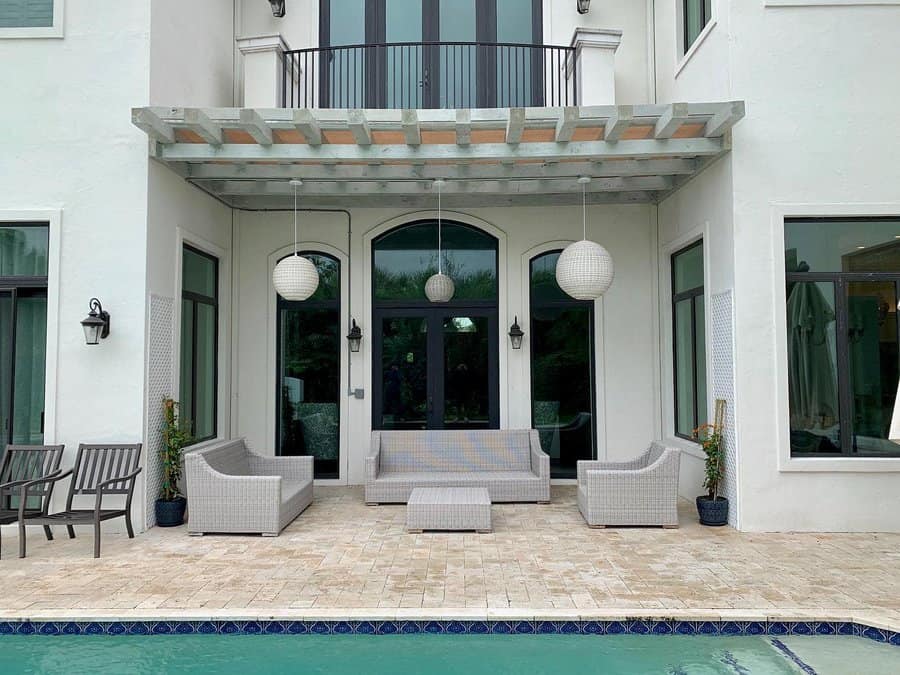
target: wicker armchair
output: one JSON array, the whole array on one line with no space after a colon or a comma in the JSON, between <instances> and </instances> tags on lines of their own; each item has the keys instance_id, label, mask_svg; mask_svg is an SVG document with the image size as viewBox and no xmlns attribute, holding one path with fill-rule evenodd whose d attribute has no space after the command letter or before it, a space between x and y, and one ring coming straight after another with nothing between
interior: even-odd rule
<instances>
[{"instance_id":1,"label":"wicker armchair","mask_svg":"<svg viewBox=\"0 0 900 675\"><path fill-rule=\"evenodd\" d=\"M595 461L578 461L577 468L579 509L590 527L621 526L661 526L672 529L678 526L677 504L680 461L680 451L654 442L647 451L634 460L618 463Z\"/></svg>"},{"instance_id":2,"label":"wicker armchair","mask_svg":"<svg viewBox=\"0 0 900 675\"><path fill-rule=\"evenodd\" d=\"M274 457L257 455L247 448L243 439L215 443L185 454L185 477L189 512L187 528L189 534L197 536L207 533L257 533L266 536L276 536L313 502L313 456L294 456Z\"/></svg>"}]
</instances>

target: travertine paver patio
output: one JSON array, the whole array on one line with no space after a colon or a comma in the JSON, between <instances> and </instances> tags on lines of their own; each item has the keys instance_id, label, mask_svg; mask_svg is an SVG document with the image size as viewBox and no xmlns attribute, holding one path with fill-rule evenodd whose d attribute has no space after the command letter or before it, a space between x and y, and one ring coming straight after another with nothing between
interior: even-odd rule
<instances>
[{"instance_id":1,"label":"travertine paver patio","mask_svg":"<svg viewBox=\"0 0 900 675\"><path fill-rule=\"evenodd\" d=\"M69 541L61 529L55 542L46 542L39 528L31 528L28 559L16 559L16 536L4 536L0 574L0 617L107 616L334 616L372 610L386 614L479 615L524 614L569 616L691 614L725 617L793 616L865 617L891 626L900 625L900 534L748 534L725 528L700 528L690 503L682 504L681 529L588 529L577 511L573 487L554 487L552 505L494 505L494 534L444 533L406 534L404 505L365 507L361 488L317 488L315 503L278 538L234 536L187 537L184 529L154 529L129 542L123 535L105 535L102 559L92 559L90 528L83 528L80 538Z\"/></svg>"}]
</instances>

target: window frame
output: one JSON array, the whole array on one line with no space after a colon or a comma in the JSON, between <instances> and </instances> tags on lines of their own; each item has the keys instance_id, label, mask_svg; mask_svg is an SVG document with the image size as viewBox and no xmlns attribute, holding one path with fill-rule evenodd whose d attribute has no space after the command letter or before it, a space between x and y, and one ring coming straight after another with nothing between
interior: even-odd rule
<instances>
[{"instance_id":1,"label":"window frame","mask_svg":"<svg viewBox=\"0 0 900 675\"><path fill-rule=\"evenodd\" d=\"M50 304L49 284L50 264L49 253L50 249L51 223L46 221L20 221L0 219L0 229L7 227L23 228L27 227L44 228L47 234L48 252L48 269L46 275L0 275L0 291L8 293L11 300L10 352L7 356L10 378L10 387L7 413L9 422L9 426L4 436L0 437L0 447L13 442L15 403L15 382L17 314L18 303L20 295L44 297L47 304L47 323L45 337L44 372L45 382L43 408L40 425L42 437L47 440L47 408L48 394L46 386L46 377L48 370L48 359L50 335Z\"/></svg>"},{"instance_id":2,"label":"window frame","mask_svg":"<svg viewBox=\"0 0 900 675\"><path fill-rule=\"evenodd\" d=\"M706 322L705 276L706 272L705 255L701 257L703 265L703 281L701 285L677 293L675 280L676 268L675 262L677 257L695 248L704 246L704 238L702 237L670 253L670 272L672 348L673 420L672 430L675 437L696 443L700 442L692 435L686 435L678 431L679 408L678 393L678 365L677 318L676 307L679 302L689 300L691 309L691 362L693 405L692 428L696 429L699 425L700 406L697 400L698 385L697 368L698 363L697 348L697 331L696 298L702 296L704 300L704 327ZM708 370L707 355L704 350L704 358ZM707 387L707 398L709 393Z\"/></svg>"},{"instance_id":3,"label":"window frame","mask_svg":"<svg viewBox=\"0 0 900 675\"><path fill-rule=\"evenodd\" d=\"M706 0L682 0L682 19L681 23L682 35L682 54L687 55L691 49L698 42L705 31L712 21L713 13L712 5L714 0L710 0L709 12L707 13ZM689 41L688 16L688 6L690 2L699 2L699 9L701 20L701 24L700 29L695 37Z\"/></svg>"},{"instance_id":4,"label":"window frame","mask_svg":"<svg viewBox=\"0 0 900 675\"><path fill-rule=\"evenodd\" d=\"M64 38L65 0L53 0L53 20L51 26L12 27L0 28L0 39L29 39L60 38Z\"/></svg>"},{"instance_id":5,"label":"window frame","mask_svg":"<svg viewBox=\"0 0 900 675\"><path fill-rule=\"evenodd\" d=\"M882 281L895 283L895 295L900 298L900 272L787 272L784 262L784 253L787 242L786 226L790 223L818 223L856 221L863 223L886 222L897 222L900 217L884 216L836 216L798 217L786 216L783 221L782 272L784 278L785 310L783 318L787 332L787 284L802 282L812 283L819 282L831 283L834 289L835 337L835 356L840 452L822 453L794 453L790 440L791 425L790 398L788 394L788 455L791 460L820 459L832 459L842 461L850 459L900 459L900 444L894 452L877 453L852 451L856 435L852 418L853 402L850 357L847 332L848 328L848 285L854 282L871 282ZM785 349L786 366L790 369L790 349ZM900 332L900 311L895 316ZM786 384L789 392L790 381L788 376Z\"/></svg>"},{"instance_id":6,"label":"window frame","mask_svg":"<svg viewBox=\"0 0 900 675\"><path fill-rule=\"evenodd\" d=\"M221 261L219 257L183 240L182 244L181 279L180 301L189 300L194 303L194 308L198 303L214 307L214 340L213 345L214 363L212 389L213 394L212 435L200 437L193 436L196 419L197 398L196 394L197 372L197 330L198 312L192 311L191 358L191 410L189 414L192 437L188 446L212 440L218 437L219 417L219 362L220 278L220 267ZM214 262L214 281L215 297L210 297L184 289L184 253L185 249ZM179 375L185 356L179 340ZM179 335L183 335L184 323L183 306L180 317L180 331ZM179 382L179 403L182 398L182 389L185 383Z\"/></svg>"}]
</instances>

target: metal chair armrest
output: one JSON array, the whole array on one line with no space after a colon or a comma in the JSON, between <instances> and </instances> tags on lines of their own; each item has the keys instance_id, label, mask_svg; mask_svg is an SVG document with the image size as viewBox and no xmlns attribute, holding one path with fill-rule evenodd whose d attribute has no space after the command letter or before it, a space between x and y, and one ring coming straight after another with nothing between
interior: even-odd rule
<instances>
[{"instance_id":1,"label":"metal chair armrest","mask_svg":"<svg viewBox=\"0 0 900 675\"><path fill-rule=\"evenodd\" d=\"M58 469L40 478L27 481L17 481L20 490L19 501L19 519L24 518L29 489L34 486L46 483L53 483L71 474L72 470L63 473Z\"/></svg>"},{"instance_id":2,"label":"metal chair armrest","mask_svg":"<svg viewBox=\"0 0 900 675\"><path fill-rule=\"evenodd\" d=\"M111 478L98 484L97 489L95 503L95 513L99 513L101 506L104 489L113 484L127 482L131 483L129 490L133 489L134 482L136 478L141 472L143 468L139 468L134 471L124 476Z\"/></svg>"}]
</instances>

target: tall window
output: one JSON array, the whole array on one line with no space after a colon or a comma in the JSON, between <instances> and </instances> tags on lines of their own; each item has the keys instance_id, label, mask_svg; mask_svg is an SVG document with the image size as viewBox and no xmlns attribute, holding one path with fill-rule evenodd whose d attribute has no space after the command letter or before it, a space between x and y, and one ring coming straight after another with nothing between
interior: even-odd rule
<instances>
[{"instance_id":1,"label":"tall window","mask_svg":"<svg viewBox=\"0 0 900 675\"><path fill-rule=\"evenodd\" d=\"M692 438L694 429L707 422L705 319L703 248L702 239L672 255L672 305L673 326L675 435L686 438Z\"/></svg>"},{"instance_id":2,"label":"tall window","mask_svg":"<svg viewBox=\"0 0 900 675\"><path fill-rule=\"evenodd\" d=\"M314 478L334 479L340 478L340 408L341 392L340 359L344 340L341 334L340 305L340 262L332 256L315 252L303 254L315 264L319 274L319 284L315 293L307 301L295 302L278 297L278 372L277 453L284 456L309 455L314 456Z\"/></svg>"},{"instance_id":3,"label":"tall window","mask_svg":"<svg viewBox=\"0 0 900 675\"><path fill-rule=\"evenodd\" d=\"M0 223L0 434L0 443L39 444L43 443L46 353L47 283L49 229L46 223Z\"/></svg>"},{"instance_id":4,"label":"tall window","mask_svg":"<svg viewBox=\"0 0 900 675\"><path fill-rule=\"evenodd\" d=\"M710 20L712 11L711 8L712 0L683 0L683 13L684 53L688 51Z\"/></svg>"},{"instance_id":5,"label":"tall window","mask_svg":"<svg viewBox=\"0 0 900 675\"><path fill-rule=\"evenodd\" d=\"M897 308L900 297L900 218L826 219L790 219L785 224L786 317L789 375L790 439L793 456L900 456L900 409L897 405L898 378L900 374L900 349Z\"/></svg>"},{"instance_id":6,"label":"tall window","mask_svg":"<svg viewBox=\"0 0 900 675\"><path fill-rule=\"evenodd\" d=\"M554 478L575 478L578 460L589 460L595 458L594 363L594 302L575 300L562 291L556 282L555 269L561 251L551 251L532 258L530 266L530 325L529 338L531 365L532 426L538 431L543 450L550 456L551 474Z\"/></svg>"},{"instance_id":7,"label":"tall window","mask_svg":"<svg viewBox=\"0 0 900 675\"><path fill-rule=\"evenodd\" d=\"M54 13L54 0L0 0L0 28L50 27L53 25Z\"/></svg>"},{"instance_id":8,"label":"tall window","mask_svg":"<svg viewBox=\"0 0 900 675\"><path fill-rule=\"evenodd\" d=\"M191 423L191 432L195 442L215 438L217 431L217 350L218 326L218 259L185 244L182 259L182 297L180 395L181 414Z\"/></svg>"}]
</instances>

